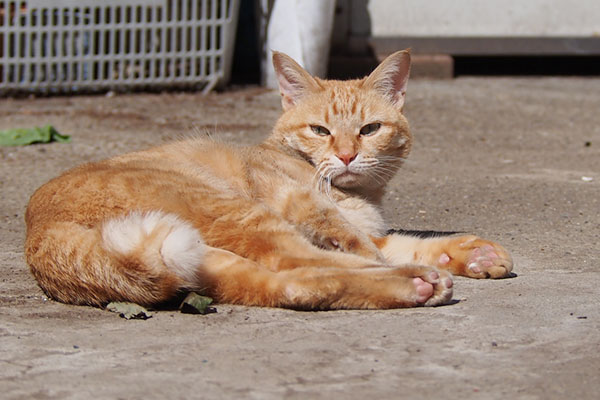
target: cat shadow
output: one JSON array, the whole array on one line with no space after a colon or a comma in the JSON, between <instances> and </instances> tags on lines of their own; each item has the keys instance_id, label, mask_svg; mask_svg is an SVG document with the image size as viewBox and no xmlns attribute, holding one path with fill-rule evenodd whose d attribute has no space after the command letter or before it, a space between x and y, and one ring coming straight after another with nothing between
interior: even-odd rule
<instances>
[{"instance_id":1,"label":"cat shadow","mask_svg":"<svg viewBox=\"0 0 600 400\"><path fill-rule=\"evenodd\" d=\"M460 301L462 300L456 299L452 299L447 303L439 306L449 306L454 305L462 302Z\"/></svg>"},{"instance_id":2,"label":"cat shadow","mask_svg":"<svg viewBox=\"0 0 600 400\"><path fill-rule=\"evenodd\" d=\"M394 234L398 234L415 237L423 239L448 236L461 233L466 233L462 231L446 231L424 230L415 230L395 229L391 229L386 232L387 235Z\"/></svg>"}]
</instances>

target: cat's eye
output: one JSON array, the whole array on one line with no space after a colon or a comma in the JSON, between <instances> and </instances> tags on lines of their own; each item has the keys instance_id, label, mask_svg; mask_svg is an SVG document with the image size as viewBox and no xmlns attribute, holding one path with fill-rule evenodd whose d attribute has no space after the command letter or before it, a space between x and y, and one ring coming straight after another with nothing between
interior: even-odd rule
<instances>
[{"instance_id":1,"label":"cat's eye","mask_svg":"<svg viewBox=\"0 0 600 400\"><path fill-rule=\"evenodd\" d=\"M362 127L360 131L360 135L368 136L373 134L379 130L382 124L378 123L372 123L366 125Z\"/></svg>"},{"instance_id":2,"label":"cat's eye","mask_svg":"<svg viewBox=\"0 0 600 400\"><path fill-rule=\"evenodd\" d=\"M310 127L314 133L320 136L326 136L330 135L330 131L326 128L321 126L315 125L311 125Z\"/></svg>"}]
</instances>

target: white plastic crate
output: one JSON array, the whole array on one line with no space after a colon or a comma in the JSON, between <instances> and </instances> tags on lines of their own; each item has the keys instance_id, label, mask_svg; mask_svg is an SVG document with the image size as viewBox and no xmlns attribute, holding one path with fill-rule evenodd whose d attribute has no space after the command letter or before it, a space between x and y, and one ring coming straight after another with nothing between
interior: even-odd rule
<instances>
[{"instance_id":1,"label":"white plastic crate","mask_svg":"<svg viewBox=\"0 0 600 400\"><path fill-rule=\"evenodd\" d=\"M0 0L0 94L15 92L50 93L107 90L122 90L132 88L192 87L207 91L229 80L239 6L239 0Z\"/></svg>"}]
</instances>

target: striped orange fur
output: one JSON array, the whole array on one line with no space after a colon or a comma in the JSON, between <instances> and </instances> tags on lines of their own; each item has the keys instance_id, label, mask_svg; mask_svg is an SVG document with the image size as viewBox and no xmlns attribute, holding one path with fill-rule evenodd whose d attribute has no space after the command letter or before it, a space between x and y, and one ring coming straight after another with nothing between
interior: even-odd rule
<instances>
[{"instance_id":1,"label":"striped orange fur","mask_svg":"<svg viewBox=\"0 0 600 400\"><path fill-rule=\"evenodd\" d=\"M396 234L385 236L386 226L378 210L386 185L408 154L412 141L407 121L402 114L411 56L405 51L391 54L370 76L356 81L328 81L312 77L288 56L274 52L273 62L278 77L284 111L271 134L262 144L252 147L238 147L206 139L187 140L80 166L46 183L32 195L26 214L27 233L25 254L33 274L47 295L62 302L101 306L110 301L120 300L152 305L167 301L187 290L201 291L220 302L303 309L388 308L446 304L452 297L452 273L481 278L507 276L513 267L509 255L501 246L471 236L434 239L420 239Z\"/></svg>"}]
</instances>

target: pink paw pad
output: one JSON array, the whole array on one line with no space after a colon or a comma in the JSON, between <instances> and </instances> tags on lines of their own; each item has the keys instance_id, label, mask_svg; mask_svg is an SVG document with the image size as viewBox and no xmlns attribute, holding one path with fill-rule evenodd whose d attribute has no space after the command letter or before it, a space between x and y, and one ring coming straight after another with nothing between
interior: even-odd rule
<instances>
[{"instance_id":1,"label":"pink paw pad","mask_svg":"<svg viewBox=\"0 0 600 400\"><path fill-rule=\"evenodd\" d=\"M450 262L450 258L448 254L444 253L442 253L439 258L438 260L439 264L444 265Z\"/></svg>"},{"instance_id":2,"label":"pink paw pad","mask_svg":"<svg viewBox=\"0 0 600 400\"><path fill-rule=\"evenodd\" d=\"M417 295L417 302L422 303L426 302L433 294L434 290L433 291L433 286L429 283L424 281L420 278L414 278L413 283L415 287Z\"/></svg>"},{"instance_id":3,"label":"pink paw pad","mask_svg":"<svg viewBox=\"0 0 600 400\"><path fill-rule=\"evenodd\" d=\"M475 273L480 273L481 271L481 270L477 263L470 263L468 266L469 269Z\"/></svg>"},{"instance_id":4,"label":"pink paw pad","mask_svg":"<svg viewBox=\"0 0 600 400\"><path fill-rule=\"evenodd\" d=\"M485 269L494 266L495 264L494 260L499 258L499 255L495 251L494 247L490 245L485 245L481 247L473 249L471 256L471 261L468 265L468 268L475 273L479 273L482 272L482 268Z\"/></svg>"}]
</instances>

